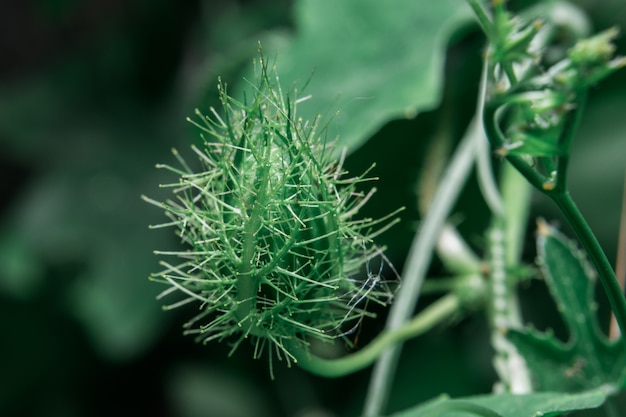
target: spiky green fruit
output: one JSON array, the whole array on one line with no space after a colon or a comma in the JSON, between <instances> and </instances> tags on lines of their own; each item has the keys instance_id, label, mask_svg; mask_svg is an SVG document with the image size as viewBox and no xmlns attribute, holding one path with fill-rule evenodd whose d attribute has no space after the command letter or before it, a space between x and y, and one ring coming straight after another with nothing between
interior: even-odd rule
<instances>
[{"instance_id":1,"label":"spiky green fruit","mask_svg":"<svg viewBox=\"0 0 626 417\"><path fill-rule=\"evenodd\" d=\"M200 313L187 322L185 333L197 335L199 341L230 340L235 350L246 337L253 341L257 358L265 349L291 361L288 345L308 346L312 339L332 340L353 332L364 317L373 315L365 310L369 303L387 305L392 297L392 288L382 276L383 270L395 273L373 238L396 222L394 213L377 220L354 217L375 191L359 192L360 184L374 179L364 175L348 178L317 120L309 123L298 118L295 106L306 98L282 93L277 77L271 78L266 64L261 57L251 96L240 103L228 95L224 84L219 84L222 112L212 109L209 117L197 112L200 121L192 121L202 132L203 146L192 148L200 163L200 169L194 169L174 150L181 168L159 165L178 175L178 181L163 186L173 188L173 198L164 202L143 198L164 210L170 221L154 227L173 226L188 249L176 252L156 252L164 256L173 256L175 261L161 261L164 269L151 277L169 286L160 297L176 293L180 297L165 308L171 308L194 302L200 304Z\"/></svg>"}]
</instances>

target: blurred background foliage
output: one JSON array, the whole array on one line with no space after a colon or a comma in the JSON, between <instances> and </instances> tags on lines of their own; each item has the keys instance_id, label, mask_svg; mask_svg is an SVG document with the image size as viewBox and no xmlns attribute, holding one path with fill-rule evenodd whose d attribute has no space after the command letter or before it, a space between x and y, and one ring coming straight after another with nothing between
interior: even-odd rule
<instances>
[{"instance_id":1,"label":"blurred background foliage","mask_svg":"<svg viewBox=\"0 0 626 417\"><path fill-rule=\"evenodd\" d=\"M251 0L123 1L32 0L0 4L0 416L17 416L353 416L360 411L369 370L340 380L323 380L296 369L278 368L276 381L270 382L266 361L254 361L245 347L229 358L226 344L199 345L181 335L181 325L193 312L185 309L164 313L155 299L161 288L146 279L158 266L152 250L178 247L171 230L148 230L146 225L160 222L163 215L140 200L140 194L161 197L158 184L170 180L153 167L156 162L171 162L170 147L186 150L198 135L184 120L195 108L206 109L217 102L215 85L219 75L237 88L262 40L267 57L278 51L278 66L288 83L305 80L315 70L308 92L318 98L317 107L302 112L340 113L329 126L352 151L345 164L350 171L361 172L375 160L379 192L364 215L380 215L404 205L403 223L382 237L399 269L419 221L416 190L422 168L438 162L427 156L432 143L455 145L474 110L483 39L467 20L463 2L443 0L434 3L397 0L390 4L374 1ZM626 77L622 71L594 89L572 154L571 190L611 258L615 256L626 155ZM494 378L483 318L475 317L407 343L390 408L396 410L445 392L456 396L489 391ZM454 213L458 226L479 251L488 213L471 179ZM622 0L576 1L589 15L595 31L614 25L626 28L626 5ZM532 213L559 222L555 208L536 195ZM540 318L548 299L531 293L528 309ZM366 323L363 340L382 327L382 321ZM625 36L618 40L620 53L626 53ZM529 232L528 259L535 257ZM512 7L525 7L532 2L519 0ZM434 263L433 276L441 272Z\"/></svg>"}]
</instances>

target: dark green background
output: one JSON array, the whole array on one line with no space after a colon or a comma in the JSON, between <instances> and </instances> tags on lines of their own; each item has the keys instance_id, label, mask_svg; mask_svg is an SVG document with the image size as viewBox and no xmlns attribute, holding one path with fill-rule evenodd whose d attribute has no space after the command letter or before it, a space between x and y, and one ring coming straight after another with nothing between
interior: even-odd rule
<instances>
[{"instance_id":1,"label":"dark green background","mask_svg":"<svg viewBox=\"0 0 626 417\"><path fill-rule=\"evenodd\" d=\"M181 335L181 325L193 313L190 309L163 313L154 298L162 288L146 279L158 266L152 251L178 245L170 230L150 231L146 225L162 221L161 213L139 199L140 194L163 197L157 185L168 180L153 165L172 161L170 148L187 149L197 133L183 121L196 107L205 108L216 102L215 87L218 74L234 83L256 53L257 41L296 32L292 1L111 1L33 0L0 3L0 415L7 416L334 416L358 415L370 371L339 380L326 380L279 366L275 382L270 381L265 360L253 361L247 346L228 359L226 345L199 346ZM410 120L390 120L366 144L351 154L345 166L357 173L376 161L379 193L365 214L379 215L406 205L402 223L382 238L399 269L418 224L415 191L427 146L444 124L457 141L473 112L483 38L473 29L459 30L447 50L443 102L453 110L431 109ZM609 254L614 259L626 156L626 76L621 72L594 89L573 151L570 181L574 195ZM407 344L390 406L394 411L446 392L454 396L488 392L493 382L488 335L481 314ZM479 250L488 217L475 185L471 180L455 212L462 231ZM577 2L589 12L596 31L615 24L626 27L626 5L622 0L582 1ZM550 317L550 301L541 289L530 291L525 308L544 326L559 326ZM559 222L558 212L538 195L532 213ZM362 338L375 333L381 323L369 323ZM527 246L527 260L533 260L532 233ZM626 53L625 37L618 39L619 51Z\"/></svg>"}]
</instances>

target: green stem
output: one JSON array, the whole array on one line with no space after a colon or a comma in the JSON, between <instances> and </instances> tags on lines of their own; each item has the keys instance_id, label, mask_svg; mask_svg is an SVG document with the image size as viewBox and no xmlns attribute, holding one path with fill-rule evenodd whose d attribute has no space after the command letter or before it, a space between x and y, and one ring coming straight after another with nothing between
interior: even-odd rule
<instances>
[{"instance_id":1,"label":"green stem","mask_svg":"<svg viewBox=\"0 0 626 417\"><path fill-rule=\"evenodd\" d=\"M502 106L500 103L487 102L483 112L483 123L487 137L495 149L501 148L507 143L504 135L499 128L498 117L498 113ZM507 160L537 189L543 190L544 186L548 179L539 173L521 157L516 155L507 155Z\"/></svg>"},{"instance_id":2,"label":"green stem","mask_svg":"<svg viewBox=\"0 0 626 417\"><path fill-rule=\"evenodd\" d=\"M505 210L502 216L494 213L488 233L489 263L489 313L492 345L495 352L493 361L495 369L505 390L517 394L530 392L532 388L530 373L517 348L505 336L507 329L518 328L522 326L517 290L517 280L508 273L511 267L518 265L528 212L530 185L511 165L505 162L502 168L501 187Z\"/></svg>"},{"instance_id":3,"label":"green stem","mask_svg":"<svg viewBox=\"0 0 626 417\"><path fill-rule=\"evenodd\" d=\"M477 142L477 157L478 183L484 199L492 213L497 216L504 216L504 210L502 198L499 191L494 178L491 161L492 151L485 133L483 119L482 115L485 105L486 92L489 68L488 60L484 60L480 84L480 88L476 114L471 123L475 131L474 135Z\"/></svg>"},{"instance_id":4,"label":"green stem","mask_svg":"<svg viewBox=\"0 0 626 417\"><path fill-rule=\"evenodd\" d=\"M514 70L513 63L508 61L504 62L502 62L501 65L511 85L516 85L518 82L518 80Z\"/></svg>"},{"instance_id":5,"label":"green stem","mask_svg":"<svg viewBox=\"0 0 626 417\"><path fill-rule=\"evenodd\" d=\"M578 97L575 103L575 108L568 113L564 124L564 128L559 138L560 147L565 150L565 154L558 158L556 185L554 191L556 193L565 193L567 189L567 172L569 161L569 151L571 143L581 121L583 112L586 104L588 94L586 89L577 93Z\"/></svg>"},{"instance_id":6,"label":"green stem","mask_svg":"<svg viewBox=\"0 0 626 417\"><path fill-rule=\"evenodd\" d=\"M491 20L481 2L477 0L468 0L469 5L473 10L477 18L479 24L484 33L489 37L492 32L492 24Z\"/></svg>"},{"instance_id":7,"label":"green stem","mask_svg":"<svg viewBox=\"0 0 626 417\"><path fill-rule=\"evenodd\" d=\"M325 359L313 355L305 348L297 343L287 347L296 360L298 365L309 372L322 376L332 378L344 376L365 368L374 362L386 348L424 333L436 325L459 311L463 306L457 294L450 293L427 307L410 321L395 330L386 330L381 333L361 350L343 357L335 359Z\"/></svg>"},{"instance_id":8,"label":"green stem","mask_svg":"<svg viewBox=\"0 0 626 417\"><path fill-rule=\"evenodd\" d=\"M524 239L526 235L526 227L528 222L532 188L520 173L509 164L504 164L502 168L501 181L502 198L504 202L506 216L505 239L507 243L506 248L506 262L508 266L514 266L519 264L521 258Z\"/></svg>"},{"instance_id":9,"label":"green stem","mask_svg":"<svg viewBox=\"0 0 626 417\"><path fill-rule=\"evenodd\" d=\"M421 228L416 234L410 248L402 278L402 288L391 308L386 327L391 330L399 327L411 317L416 306L422 284L432 257L433 251L450 212L469 175L470 170L476 157L476 142L470 130L460 142L447 166L437 192L423 220ZM399 344L388 349L381 354L374 368L371 379L364 409L364 416L377 416L381 414L388 397L401 349Z\"/></svg>"},{"instance_id":10,"label":"green stem","mask_svg":"<svg viewBox=\"0 0 626 417\"><path fill-rule=\"evenodd\" d=\"M567 191L556 193L545 193L551 197L571 225L585 249L591 261L595 267L608 298L622 334L626 334L626 299L617 280L611 264L605 254L595 235Z\"/></svg>"}]
</instances>

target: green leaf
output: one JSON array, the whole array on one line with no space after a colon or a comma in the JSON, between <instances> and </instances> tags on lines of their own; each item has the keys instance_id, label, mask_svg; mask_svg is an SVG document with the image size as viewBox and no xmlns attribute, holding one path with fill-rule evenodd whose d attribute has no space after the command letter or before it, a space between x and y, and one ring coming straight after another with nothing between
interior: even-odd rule
<instances>
[{"instance_id":1,"label":"green leaf","mask_svg":"<svg viewBox=\"0 0 626 417\"><path fill-rule=\"evenodd\" d=\"M312 94L313 100L299 106L299 116L306 120L313 120L317 114L328 115L340 110L333 120L332 136L339 135L340 147L346 146L353 150L362 144L387 122L393 119L414 117L420 112L435 107L439 102L442 90L443 66L446 43L452 33L471 18L469 7L461 0L440 0L436 2L397 0L383 2L376 0L299 0L295 6L297 34L286 46L281 46L278 55L278 66L283 86L294 82L301 87L313 75L304 93Z\"/></svg>"},{"instance_id":2,"label":"green leaf","mask_svg":"<svg viewBox=\"0 0 626 417\"><path fill-rule=\"evenodd\" d=\"M621 384L626 366L626 353L621 342L610 342L600 329L595 316L597 308L593 296L593 292L596 276L581 250L572 242L552 227L541 221L539 225L537 245L538 249L539 264L557 308L569 330L569 340L565 344L549 333L542 333L529 327L520 331L511 330L508 335L528 364L535 377L539 389L546 390L568 391L592 388L608 383Z\"/></svg>"},{"instance_id":3,"label":"green leaf","mask_svg":"<svg viewBox=\"0 0 626 417\"><path fill-rule=\"evenodd\" d=\"M393 415L393 417L451 417L474 416L497 417L513 417L558 416L568 412L596 408L603 404L610 390L605 387L575 394L545 392L521 395L509 394L495 394L453 399L443 396L416 407Z\"/></svg>"}]
</instances>

